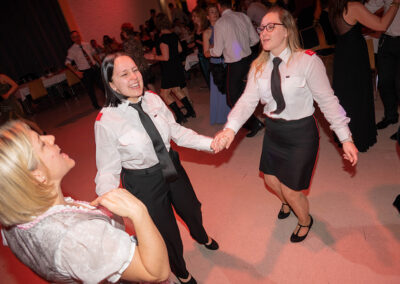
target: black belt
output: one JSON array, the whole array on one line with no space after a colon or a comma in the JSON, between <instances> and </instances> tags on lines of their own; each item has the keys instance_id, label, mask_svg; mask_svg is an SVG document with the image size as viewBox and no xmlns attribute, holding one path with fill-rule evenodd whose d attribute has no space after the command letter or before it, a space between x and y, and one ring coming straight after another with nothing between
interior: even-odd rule
<instances>
[{"instance_id":1,"label":"black belt","mask_svg":"<svg viewBox=\"0 0 400 284\"><path fill-rule=\"evenodd\" d=\"M157 171L160 171L162 168L160 163L157 164L151 167L144 169L130 169L122 168L123 171L125 171L130 174L135 175L144 175L153 173Z\"/></svg>"}]
</instances>

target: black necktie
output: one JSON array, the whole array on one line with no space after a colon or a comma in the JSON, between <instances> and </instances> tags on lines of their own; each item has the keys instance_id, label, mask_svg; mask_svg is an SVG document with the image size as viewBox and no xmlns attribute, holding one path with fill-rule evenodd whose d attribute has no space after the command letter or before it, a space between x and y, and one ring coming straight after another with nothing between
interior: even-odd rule
<instances>
[{"instance_id":1,"label":"black necktie","mask_svg":"<svg viewBox=\"0 0 400 284\"><path fill-rule=\"evenodd\" d=\"M94 67L92 66L94 65L86 51L84 49L82 45L79 45L79 46L81 49L83 53L85 58L90 66L90 67Z\"/></svg>"},{"instance_id":2,"label":"black necktie","mask_svg":"<svg viewBox=\"0 0 400 284\"><path fill-rule=\"evenodd\" d=\"M177 174L176 169L172 161L166 148L163 140L160 134L155 126L153 122L147 113L145 113L141 105L141 100L139 103L133 104L128 104L137 110L142 124L149 136L153 144L157 157L158 158L162 168L162 172L165 179L169 182L173 181L177 178Z\"/></svg>"},{"instance_id":3,"label":"black necktie","mask_svg":"<svg viewBox=\"0 0 400 284\"><path fill-rule=\"evenodd\" d=\"M277 106L276 110L271 113L277 114L280 114L285 108L285 103L282 92L281 87L281 79L279 69L279 65L282 61L282 59L278 57L274 57L273 62L274 66L271 75L271 89L272 95L277 104Z\"/></svg>"}]
</instances>

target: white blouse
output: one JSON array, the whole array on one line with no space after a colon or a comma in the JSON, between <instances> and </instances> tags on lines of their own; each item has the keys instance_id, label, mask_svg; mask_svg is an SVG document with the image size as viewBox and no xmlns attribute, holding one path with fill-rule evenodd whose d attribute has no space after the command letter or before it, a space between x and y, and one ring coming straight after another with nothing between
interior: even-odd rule
<instances>
[{"instance_id":1,"label":"white blouse","mask_svg":"<svg viewBox=\"0 0 400 284\"><path fill-rule=\"evenodd\" d=\"M325 68L321 60L314 52L309 50L292 53L288 47L278 56L282 59L279 69L281 77L281 86L286 105L285 109L279 114L272 114L277 106L271 92L271 74L273 67L272 59L275 57L271 54L261 74L258 74L256 79L254 67L250 70L246 87L244 92L230 113L225 128L230 128L237 132L254 111L260 101L264 106L264 114L272 118L276 118L288 120L296 120L313 115L315 109L313 105L315 100L330 124L330 128L336 133L341 142L352 137L348 125L350 118L346 117L346 112L339 103L338 99L334 94L327 77Z\"/></svg>"}]
</instances>

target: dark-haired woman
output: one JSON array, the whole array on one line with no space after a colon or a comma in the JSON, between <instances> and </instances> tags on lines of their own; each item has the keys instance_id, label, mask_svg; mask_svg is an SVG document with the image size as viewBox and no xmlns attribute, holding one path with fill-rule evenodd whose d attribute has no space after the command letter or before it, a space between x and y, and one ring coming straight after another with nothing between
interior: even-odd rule
<instances>
[{"instance_id":1,"label":"dark-haired woman","mask_svg":"<svg viewBox=\"0 0 400 284\"><path fill-rule=\"evenodd\" d=\"M366 152L368 148L375 144L377 140L377 132L375 124L375 119L373 89L368 51L366 43L361 31L362 24L374 30L383 31L387 29L398 10L399 5L394 5L381 17L371 14L362 3L366 1L330 0L329 9L330 20L337 35L337 40L335 52L333 76L333 88L337 97L351 120L349 124L353 137L354 142L360 152Z\"/></svg>"},{"instance_id":2,"label":"dark-haired woman","mask_svg":"<svg viewBox=\"0 0 400 284\"><path fill-rule=\"evenodd\" d=\"M172 206L188 227L191 235L196 241L210 249L218 249L218 244L208 236L202 224L201 204L198 200L188 177L180 162L178 154L170 146L171 139L180 146L206 151L211 151L211 138L200 135L189 129L183 127L175 121L173 115L159 96L151 92L143 92L143 82L142 77L134 61L129 56L119 53L107 56L102 62L102 76L106 91L106 101L105 106L100 113L95 124L96 154L97 171L96 182L96 193L101 196L119 184L121 178L123 186L139 199L146 205L153 220L164 239L167 246L171 269L182 283L197 283L187 270L183 255L183 247Z\"/></svg>"},{"instance_id":3,"label":"dark-haired woman","mask_svg":"<svg viewBox=\"0 0 400 284\"><path fill-rule=\"evenodd\" d=\"M156 27L160 32L160 36L157 42L155 52L145 55L145 59L160 61L162 77L161 78L161 88L160 95L166 104L172 109L175 114L177 122L180 123L185 122L187 117L191 116L196 118L196 114L191 103L187 95L183 89L186 87L186 83L184 74L184 70L179 55L182 51L182 47L176 34L172 30L172 25L167 16L160 12L156 17ZM176 102L175 97L183 104L187 111L188 112L184 115L181 111Z\"/></svg>"}]
</instances>

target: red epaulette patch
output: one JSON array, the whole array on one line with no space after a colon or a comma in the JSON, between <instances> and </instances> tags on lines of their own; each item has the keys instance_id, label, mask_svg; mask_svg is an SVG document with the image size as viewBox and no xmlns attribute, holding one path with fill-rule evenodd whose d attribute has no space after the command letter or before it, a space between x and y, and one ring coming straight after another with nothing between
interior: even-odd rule
<instances>
[{"instance_id":1,"label":"red epaulette patch","mask_svg":"<svg viewBox=\"0 0 400 284\"><path fill-rule=\"evenodd\" d=\"M156 95L158 95L158 94L150 90L145 91L153 94Z\"/></svg>"},{"instance_id":2,"label":"red epaulette patch","mask_svg":"<svg viewBox=\"0 0 400 284\"><path fill-rule=\"evenodd\" d=\"M305 52L306 54L311 56L315 54L315 53L317 53L312 50L306 50Z\"/></svg>"},{"instance_id":3,"label":"red epaulette patch","mask_svg":"<svg viewBox=\"0 0 400 284\"><path fill-rule=\"evenodd\" d=\"M99 112L96 118L96 121L100 121L103 114L102 112Z\"/></svg>"}]
</instances>

